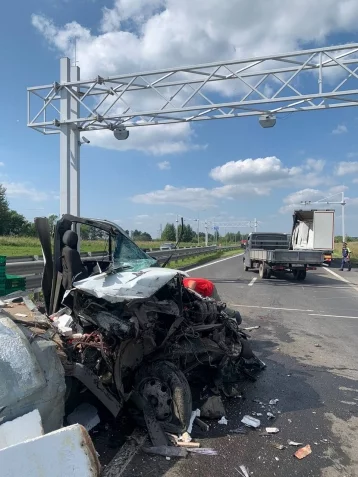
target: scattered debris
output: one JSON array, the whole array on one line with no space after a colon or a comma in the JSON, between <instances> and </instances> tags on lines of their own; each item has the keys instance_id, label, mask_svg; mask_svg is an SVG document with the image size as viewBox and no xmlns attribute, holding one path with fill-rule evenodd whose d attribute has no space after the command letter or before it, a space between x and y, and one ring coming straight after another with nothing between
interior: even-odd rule
<instances>
[{"instance_id":1,"label":"scattered debris","mask_svg":"<svg viewBox=\"0 0 358 477\"><path fill-rule=\"evenodd\" d=\"M261 424L260 420L248 415L246 415L242 418L241 422L247 426L249 427L258 428Z\"/></svg>"},{"instance_id":2,"label":"scattered debris","mask_svg":"<svg viewBox=\"0 0 358 477\"><path fill-rule=\"evenodd\" d=\"M226 414L226 411L224 405L220 396L212 396L207 399L207 400L202 406L200 411L201 417L203 417L211 419L217 419Z\"/></svg>"},{"instance_id":3,"label":"scattered debris","mask_svg":"<svg viewBox=\"0 0 358 477\"><path fill-rule=\"evenodd\" d=\"M227 418L226 420L225 416L221 416L223 417L218 421L218 424L227 425L228 423Z\"/></svg>"},{"instance_id":4,"label":"scattered debris","mask_svg":"<svg viewBox=\"0 0 358 477\"><path fill-rule=\"evenodd\" d=\"M189 424L187 430L188 433L191 434L194 421L197 418L195 417L200 417L200 410L198 409L194 410L196 411L192 411Z\"/></svg>"},{"instance_id":5,"label":"scattered debris","mask_svg":"<svg viewBox=\"0 0 358 477\"><path fill-rule=\"evenodd\" d=\"M196 417L194 421L195 424L202 430L206 432L208 432L210 427L209 425L197 417Z\"/></svg>"},{"instance_id":6,"label":"scattered debris","mask_svg":"<svg viewBox=\"0 0 358 477\"><path fill-rule=\"evenodd\" d=\"M269 434L274 434L279 432L279 429L275 427L266 427L266 432Z\"/></svg>"},{"instance_id":7,"label":"scattered debris","mask_svg":"<svg viewBox=\"0 0 358 477\"><path fill-rule=\"evenodd\" d=\"M259 412L255 414L255 415L259 417L263 416L263 414Z\"/></svg>"},{"instance_id":8,"label":"scattered debris","mask_svg":"<svg viewBox=\"0 0 358 477\"><path fill-rule=\"evenodd\" d=\"M192 453L208 455L217 455L218 453L217 451L211 448L194 448L190 449L189 447L188 451Z\"/></svg>"},{"instance_id":9,"label":"scattered debris","mask_svg":"<svg viewBox=\"0 0 358 477\"><path fill-rule=\"evenodd\" d=\"M261 328L259 327L261 326L253 326L251 327L241 328L245 331L251 331L257 329Z\"/></svg>"},{"instance_id":10,"label":"scattered debris","mask_svg":"<svg viewBox=\"0 0 358 477\"><path fill-rule=\"evenodd\" d=\"M264 404L258 399L253 399L253 402L257 403L261 405Z\"/></svg>"},{"instance_id":11,"label":"scattered debris","mask_svg":"<svg viewBox=\"0 0 358 477\"><path fill-rule=\"evenodd\" d=\"M267 416L270 420L271 419L275 418L275 415L273 413L269 412L267 412Z\"/></svg>"},{"instance_id":12,"label":"scattered debris","mask_svg":"<svg viewBox=\"0 0 358 477\"><path fill-rule=\"evenodd\" d=\"M240 434L244 434L243 435L247 434L247 430L246 427L240 426L239 427L235 429L229 430L230 433Z\"/></svg>"},{"instance_id":13,"label":"scattered debris","mask_svg":"<svg viewBox=\"0 0 358 477\"><path fill-rule=\"evenodd\" d=\"M272 447L274 447L279 450L283 450L287 447L282 444L275 442L270 443L274 446Z\"/></svg>"},{"instance_id":14,"label":"scattered debris","mask_svg":"<svg viewBox=\"0 0 358 477\"><path fill-rule=\"evenodd\" d=\"M82 403L70 414L66 417L69 424L81 424L88 432L100 423L100 419L98 415L97 410L94 406L88 403Z\"/></svg>"},{"instance_id":15,"label":"scattered debris","mask_svg":"<svg viewBox=\"0 0 358 477\"><path fill-rule=\"evenodd\" d=\"M188 432L184 432L179 438L179 441L186 443L190 443L192 440L192 439L189 433Z\"/></svg>"},{"instance_id":16,"label":"scattered debris","mask_svg":"<svg viewBox=\"0 0 358 477\"><path fill-rule=\"evenodd\" d=\"M169 461L172 459L168 456L166 456L166 460Z\"/></svg>"},{"instance_id":17,"label":"scattered debris","mask_svg":"<svg viewBox=\"0 0 358 477\"><path fill-rule=\"evenodd\" d=\"M274 458L276 459L274 460L279 461L279 458L277 457Z\"/></svg>"},{"instance_id":18,"label":"scattered debris","mask_svg":"<svg viewBox=\"0 0 358 477\"><path fill-rule=\"evenodd\" d=\"M238 468L241 470L239 470L235 468L236 471L243 477L249 477L249 470L244 466L242 465Z\"/></svg>"},{"instance_id":19,"label":"scattered debris","mask_svg":"<svg viewBox=\"0 0 358 477\"><path fill-rule=\"evenodd\" d=\"M288 445L293 446L298 446L303 445L303 443L297 442L290 440L287 441Z\"/></svg>"},{"instance_id":20,"label":"scattered debris","mask_svg":"<svg viewBox=\"0 0 358 477\"><path fill-rule=\"evenodd\" d=\"M166 446L162 446L148 447L144 447L143 450L145 453L154 455L158 455L166 457L182 457L186 458L188 454L188 451L184 448L180 447Z\"/></svg>"},{"instance_id":21,"label":"scattered debris","mask_svg":"<svg viewBox=\"0 0 358 477\"><path fill-rule=\"evenodd\" d=\"M316 347L322 347L320 344L316 343L313 345Z\"/></svg>"},{"instance_id":22,"label":"scattered debris","mask_svg":"<svg viewBox=\"0 0 358 477\"><path fill-rule=\"evenodd\" d=\"M15 313L15 316L21 318L26 318L28 315L27 314L19 313Z\"/></svg>"},{"instance_id":23,"label":"scattered debris","mask_svg":"<svg viewBox=\"0 0 358 477\"><path fill-rule=\"evenodd\" d=\"M310 454L312 453L311 447L308 443L305 447L299 449L295 452L294 456L299 459L302 459L306 457Z\"/></svg>"},{"instance_id":24,"label":"scattered debris","mask_svg":"<svg viewBox=\"0 0 358 477\"><path fill-rule=\"evenodd\" d=\"M287 420L289 421L287 422L292 423L292 420L290 419Z\"/></svg>"},{"instance_id":25,"label":"scattered debris","mask_svg":"<svg viewBox=\"0 0 358 477\"><path fill-rule=\"evenodd\" d=\"M276 405L277 403L278 401L279 403L279 399L273 399L269 401L269 405Z\"/></svg>"},{"instance_id":26,"label":"scattered debris","mask_svg":"<svg viewBox=\"0 0 358 477\"><path fill-rule=\"evenodd\" d=\"M182 442L178 441L177 444L178 447L193 448L200 448L200 443L198 442Z\"/></svg>"}]
</instances>

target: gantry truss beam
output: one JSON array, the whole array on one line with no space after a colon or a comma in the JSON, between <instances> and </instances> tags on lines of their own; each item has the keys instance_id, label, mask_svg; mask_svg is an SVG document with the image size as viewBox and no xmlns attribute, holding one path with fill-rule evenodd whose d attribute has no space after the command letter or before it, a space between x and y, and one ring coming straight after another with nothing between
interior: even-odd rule
<instances>
[{"instance_id":1,"label":"gantry truss beam","mask_svg":"<svg viewBox=\"0 0 358 477\"><path fill-rule=\"evenodd\" d=\"M56 134L65 125L84 131L107 129L114 129L122 125L129 127L220 119L338 108L358 105L358 43L275 55L150 71L139 73L121 74L106 78L99 76L93 79L55 82L54 84L28 88L28 126L46 134ZM78 105L78 114L64 114L61 102L67 97Z\"/></svg>"}]
</instances>

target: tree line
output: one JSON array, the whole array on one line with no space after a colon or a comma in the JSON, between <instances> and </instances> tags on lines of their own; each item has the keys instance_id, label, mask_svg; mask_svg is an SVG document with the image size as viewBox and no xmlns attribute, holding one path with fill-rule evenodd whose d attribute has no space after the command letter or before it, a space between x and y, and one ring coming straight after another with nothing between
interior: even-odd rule
<instances>
[{"instance_id":1,"label":"tree line","mask_svg":"<svg viewBox=\"0 0 358 477\"><path fill-rule=\"evenodd\" d=\"M239 230L237 233L231 232L227 233L224 235L220 235L218 231L216 234L208 233L208 242L215 242L216 239L229 243L239 242L244 239L247 239L248 234L241 234ZM178 225L178 237L181 237L181 241L187 243L194 242L198 240L198 235L196 231L192 228L190 224L184 224L182 229L182 225ZM161 235L161 240L169 242L176 242L176 229L175 224L171 223L167 223L164 228ZM205 241L205 232L199 232L199 241Z\"/></svg>"}]
</instances>

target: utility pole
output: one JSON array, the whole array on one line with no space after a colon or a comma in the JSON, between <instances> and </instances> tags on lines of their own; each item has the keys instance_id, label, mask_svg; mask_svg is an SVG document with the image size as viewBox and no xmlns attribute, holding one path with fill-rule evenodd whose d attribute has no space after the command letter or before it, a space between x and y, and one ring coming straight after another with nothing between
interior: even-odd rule
<instances>
[{"instance_id":1,"label":"utility pole","mask_svg":"<svg viewBox=\"0 0 358 477\"><path fill-rule=\"evenodd\" d=\"M178 242L179 238L179 218L177 213L176 220L176 243Z\"/></svg>"},{"instance_id":2,"label":"utility pole","mask_svg":"<svg viewBox=\"0 0 358 477\"><path fill-rule=\"evenodd\" d=\"M206 219L205 222L205 246L208 246L208 224Z\"/></svg>"},{"instance_id":3,"label":"utility pole","mask_svg":"<svg viewBox=\"0 0 358 477\"><path fill-rule=\"evenodd\" d=\"M344 190L340 193L334 194L323 199L314 202L312 201L301 201L301 204L306 205L318 204L337 205L341 205L342 207L342 215L341 213L342 221L342 241L344 242L346 238L345 231L345 211L346 199L345 201ZM341 201L332 201L326 200L338 195L338 194L341 195Z\"/></svg>"}]
</instances>

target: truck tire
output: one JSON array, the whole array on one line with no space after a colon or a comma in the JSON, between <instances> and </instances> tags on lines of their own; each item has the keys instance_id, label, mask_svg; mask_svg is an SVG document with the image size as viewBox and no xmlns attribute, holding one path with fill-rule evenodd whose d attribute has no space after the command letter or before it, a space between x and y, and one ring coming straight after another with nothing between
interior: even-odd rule
<instances>
[{"instance_id":1,"label":"truck tire","mask_svg":"<svg viewBox=\"0 0 358 477\"><path fill-rule=\"evenodd\" d=\"M298 272L297 279L298 281L302 281L305 280L306 276L306 270L301 270Z\"/></svg>"},{"instance_id":2,"label":"truck tire","mask_svg":"<svg viewBox=\"0 0 358 477\"><path fill-rule=\"evenodd\" d=\"M260 262L259 269L259 277L262 279L266 279L267 277L267 268L265 264L261 263Z\"/></svg>"},{"instance_id":3,"label":"truck tire","mask_svg":"<svg viewBox=\"0 0 358 477\"><path fill-rule=\"evenodd\" d=\"M248 265L247 267L246 264L245 259L243 259L244 269L244 270L246 273L249 269Z\"/></svg>"}]
</instances>

